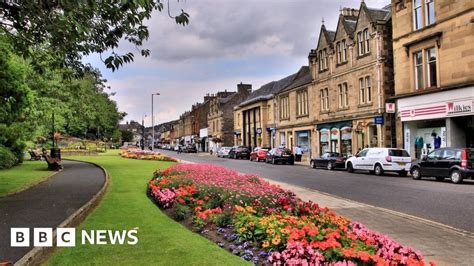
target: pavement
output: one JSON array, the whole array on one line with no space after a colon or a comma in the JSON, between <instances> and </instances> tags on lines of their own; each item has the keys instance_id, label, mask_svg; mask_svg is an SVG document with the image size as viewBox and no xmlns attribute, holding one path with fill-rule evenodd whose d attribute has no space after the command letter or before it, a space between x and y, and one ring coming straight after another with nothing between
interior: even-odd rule
<instances>
[{"instance_id":1,"label":"pavement","mask_svg":"<svg viewBox=\"0 0 474 266\"><path fill-rule=\"evenodd\" d=\"M30 235L34 234L31 228L38 227L49 227L54 229L76 211L90 200L103 186L106 179L102 170L96 166L86 163L63 160L64 169L47 180L37 185L19 193L6 197L0 198L0 262L5 261L9 261L16 262L34 247L10 247L10 228L26 227L30 229ZM34 242L30 239L31 244Z\"/></svg>"},{"instance_id":2,"label":"pavement","mask_svg":"<svg viewBox=\"0 0 474 266\"><path fill-rule=\"evenodd\" d=\"M295 178L287 179L270 177L267 173L264 178L271 183L279 185L283 188L291 190L304 200L310 200L333 210L339 215L345 216L351 220L360 222L364 224L370 229L381 233L387 235L400 243L411 247L421 252L424 256L426 262L434 262L438 265L474 265L474 232L461 229L435 221L410 214L387 208L359 202L313 189L306 186L297 185L302 183L295 182ZM204 153L193 156L186 155L177 157L183 160L194 162L202 162L202 159L206 158L208 163L214 161L214 158ZM237 170L243 172L249 172L241 163ZM467 213L470 217L470 221L473 222L474 213ZM371 191L372 184L367 184L368 190ZM248 167L255 171L251 163ZM344 189L351 190L351 187L344 187ZM280 166L280 174L284 166ZM265 167L263 163L259 168ZM304 175L297 178L303 179ZM436 182L431 182L434 184L440 184ZM400 191L393 191L394 194ZM457 185L450 184L452 187ZM299 172L296 169L292 171ZM412 196L416 198L417 194ZM319 170L309 169L315 171ZM334 172L326 171L328 173Z\"/></svg>"}]
</instances>

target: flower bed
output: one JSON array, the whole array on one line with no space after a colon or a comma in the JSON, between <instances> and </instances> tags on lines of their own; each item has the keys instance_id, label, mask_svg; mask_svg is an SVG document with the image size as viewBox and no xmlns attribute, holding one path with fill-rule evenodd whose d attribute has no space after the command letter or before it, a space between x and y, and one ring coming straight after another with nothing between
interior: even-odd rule
<instances>
[{"instance_id":1,"label":"flower bed","mask_svg":"<svg viewBox=\"0 0 474 266\"><path fill-rule=\"evenodd\" d=\"M149 183L149 196L172 217L215 241L218 245L243 258L256 264L293 265L354 265L358 264L371 265L424 265L423 257L411 248L403 246L386 236L367 229L364 225L349 220L311 202L306 202L300 199L293 193L271 184L255 175L244 175L223 167L199 164L179 164L154 173L154 177Z\"/></svg>"},{"instance_id":2,"label":"flower bed","mask_svg":"<svg viewBox=\"0 0 474 266\"><path fill-rule=\"evenodd\" d=\"M151 160L164 161L177 162L177 160L171 157L162 154L158 152L140 150L140 149L127 148L125 149L121 149L120 151L120 155L124 158L136 159L145 160Z\"/></svg>"}]
</instances>

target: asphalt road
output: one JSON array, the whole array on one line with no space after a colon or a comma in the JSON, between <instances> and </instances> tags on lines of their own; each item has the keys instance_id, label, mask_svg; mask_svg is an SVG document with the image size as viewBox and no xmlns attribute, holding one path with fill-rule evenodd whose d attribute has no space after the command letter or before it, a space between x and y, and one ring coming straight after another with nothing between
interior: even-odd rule
<instances>
[{"instance_id":1,"label":"asphalt road","mask_svg":"<svg viewBox=\"0 0 474 266\"><path fill-rule=\"evenodd\" d=\"M105 181L105 175L101 169L91 164L80 162L63 160L64 170L51 177L47 180L20 193L5 197L0 198L0 261L9 261L16 262L21 258L34 247L10 247L10 228L30 228L30 245L33 245L33 227L45 227L54 229L72 214L86 203L102 188ZM48 166L44 163L45 168Z\"/></svg>"},{"instance_id":2,"label":"asphalt road","mask_svg":"<svg viewBox=\"0 0 474 266\"><path fill-rule=\"evenodd\" d=\"M284 165L275 165L232 159L212 157L200 154L183 154L177 155L176 152L159 150L164 153L180 159L200 163L207 163L225 166L243 173L251 173L274 180L313 189L355 201L412 215L437 222L474 233L474 182L469 180L459 185L453 184L447 179L443 182L433 181L436 179L414 180L410 177L400 177L395 174L387 174L383 176L378 176L362 173L356 173L352 174L345 171L330 171L322 169L313 169L309 167Z\"/></svg>"}]
</instances>

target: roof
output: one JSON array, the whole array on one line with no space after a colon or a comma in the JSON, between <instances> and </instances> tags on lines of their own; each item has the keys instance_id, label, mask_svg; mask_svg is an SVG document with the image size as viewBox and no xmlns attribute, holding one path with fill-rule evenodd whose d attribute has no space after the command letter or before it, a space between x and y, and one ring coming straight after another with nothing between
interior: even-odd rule
<instances>
[{"instance_id":1,"label":"roof","mask_svg":"<svg viewBox=\"0 0 474 266\"><path fill-rule=\"evenodd\" d=\"M367 8L369 12L370 17L372 18L374 22L381 21L385 22L386 21L390 18L390 14L391 14L390 10L378 9L371 8Z\"/></svg>"},{"instance_id":2,"label":"roof","mask_svg":"<svg viewBox=\"0 0 474 266\"><path fill-rule=\"evenodd\" d=\"M326 30L327 36L327 40L330 42L334 41L334 39L336 35L336 31L332 31Z\"/></svg>"},{"instance_id":3,"label":"roof","mask_svg":"<svg viewBox=\"0 0 474 266\"><path fill-rule=\"evenodd\" d=\"M239 106L240 107L246 105L263 100L267 100L272 98L273 96L281 91L290 85L297 73L288 76L277 81L273 81L262 86L258 89L250 93L246 100L245 100L237 106Z\"/></svg>"},{"instance_id":4,"label":"roof","mask_svg":"<svg viewBox=\"0 0 474 266\"><path fill-rule=\"evenodd\" d=\"M284 89L281 92L287 91L301 86L304 85L308 84L312 82L312 77L310 71L309 66L302 66L298 72L296 74L292 82Z\"/></svg>"},{"instance_id":5,"label":"roof","mask_svg":"<svg viewBox=\"0 0 474 266\"><path fill-rule=\"evenodd\" d=\"M228 102L235 96L239 93L235 92L234 93L228 96L223 98L219 98L219 102L220 104L224 104Z\"/></svg>"}]
</instances>

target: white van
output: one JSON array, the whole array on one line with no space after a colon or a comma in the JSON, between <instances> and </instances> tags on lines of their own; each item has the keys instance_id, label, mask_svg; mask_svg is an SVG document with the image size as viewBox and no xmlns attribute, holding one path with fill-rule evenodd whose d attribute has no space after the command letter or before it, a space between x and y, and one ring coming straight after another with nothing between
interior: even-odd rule
<instances>
[{"instance_id":1,"label":"white van","mask_svg":"<svg viewBox=\"0 0 474 266\"><path fill-rule=\"evenodd\" d=\"M351 174L355 170L367 170L378 175L383 175L384 172L397 172L401 176L406 176L410 169L412 160L410 155L405 149L387 148L366 148L358 153L358 154L346 160L346 168Z\"/></svg>"}]
</instances>

